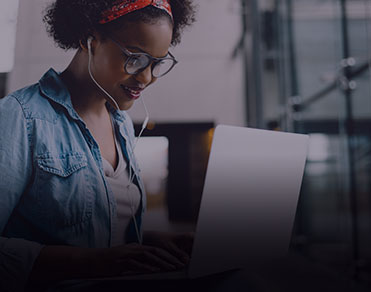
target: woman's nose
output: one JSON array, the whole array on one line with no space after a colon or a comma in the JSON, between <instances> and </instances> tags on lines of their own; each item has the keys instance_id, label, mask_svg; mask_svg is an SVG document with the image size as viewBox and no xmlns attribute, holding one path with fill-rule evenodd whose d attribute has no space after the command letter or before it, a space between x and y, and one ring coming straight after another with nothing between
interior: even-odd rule
<instances>
[{"instance_id":1,"label":"woman's nose","mask_svg":"<svg viewBox=\"0 0 371 292\"><path fill-rule=\"evenodd\" d=\"M153 80L152 72L152 68L153 67L149 66L146 68L141 72L135 75L135 79L141 84L145 85L146 86L152 82Z\"/></svg>"}]
</instances>

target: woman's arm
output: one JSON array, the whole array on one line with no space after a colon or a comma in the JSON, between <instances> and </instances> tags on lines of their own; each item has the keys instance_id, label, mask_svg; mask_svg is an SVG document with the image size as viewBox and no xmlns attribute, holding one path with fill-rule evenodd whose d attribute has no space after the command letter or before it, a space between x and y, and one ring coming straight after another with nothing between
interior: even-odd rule
<instances>
[{"instance_id":1,"label":"woman's arm","mask_svg":"<svg viewBox=\"0 0 371 292\"><path fill-rule=\"evenodd\" d=\"M43 246L38 243L16 238L10 238L0 237L0 291L13 291L11 292L23 291L26 284L34 262L38 256Z\"/></svg>"},{"instance_id":2,"label":"woman's arm","mask_svg":"<svg viewBox=\"0 0 371 292\"><path fill-rule=\"evenodd\" d=\"M111 248L85 248L62 246L47 246L42 249L39 256L35 262L29 280L38 282L51 281L58 281L74 279L81 279L103 277L112 277L126 274L141 273L146 273L175 270L185 266L180 260L163 249L157 247L134 244L130 244Z\"/></svg>"},{"instance_id":3,"label":"woman's arm","mask_svg":"<svg viewBox=\"0 0 371 292\"><path fill-rule=\"evenodd\" d=\"M0 196L0 290L21 291L28 277L35 259L38 255L42 247L42 245L24 240L4 237L4 231L11 215L16 207L30 180L32 173L32 167L30 145L31 136L28 132L29 125L29 121L24 113L20 103L14 96L8 96L0 99Z\"/></svg>"}]
</instances>

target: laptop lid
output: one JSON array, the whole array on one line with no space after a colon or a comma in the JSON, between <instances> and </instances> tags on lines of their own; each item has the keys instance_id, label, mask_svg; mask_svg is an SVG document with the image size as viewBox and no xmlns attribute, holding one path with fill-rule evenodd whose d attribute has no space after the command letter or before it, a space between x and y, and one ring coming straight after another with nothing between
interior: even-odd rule
<instances>
[{"instance_id":1,"label":"laptop lid","mask_svg":"<svg viewBox=\"0 0 371 292\"><path fill-rule=\"evenodd\" d=\"M215 131L212 144L201 203L195 238L189 270L189 277L194 278L237 268L247 267L268 260L278 258L285 255L288 250L303 175L307 152L308 139L307 135L280 132L223 125L218 125Z\"/></svg>"}]
</instances>

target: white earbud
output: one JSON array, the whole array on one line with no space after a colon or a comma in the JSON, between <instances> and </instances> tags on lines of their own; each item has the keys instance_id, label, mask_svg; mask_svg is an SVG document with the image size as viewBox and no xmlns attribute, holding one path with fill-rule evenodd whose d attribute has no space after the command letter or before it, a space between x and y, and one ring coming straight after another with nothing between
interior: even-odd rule
<instances>
[{"instance_id":1,"label":"white earbud","mask_svg":"<svg viewBox=\"0 0 371 292\"><path fill-rule=\"evenodd\" d=\"M93 39L92 37L89 37L87 41L87 42L89 53L91 53L91 43Z\"/></svg>"}]
</instances>

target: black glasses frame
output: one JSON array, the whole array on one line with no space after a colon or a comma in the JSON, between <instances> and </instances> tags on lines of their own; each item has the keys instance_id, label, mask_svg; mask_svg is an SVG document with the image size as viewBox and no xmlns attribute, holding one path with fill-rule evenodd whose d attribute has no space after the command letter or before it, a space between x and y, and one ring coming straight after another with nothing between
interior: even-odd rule
<instances>
[{"instance_id":1,"label":"black glasses frame","mask_svg":"<svg viewBox=\"0 0 371 292\"><path fill-rule=\"evenodd\" d=\"M163 76L170 72L178 62L173 55L169 52L168 53L170 57L157 58L150 55L146 53L133 53L128 50L120 45L118 42L111 38L109 39L118 46L125 55L127 58L124 64L124 68L127 74L131 75L135 75L140 73L143 71L151 64L152 68L151 72L153 77L158 78ZM131 58L138 56L143 56L143 55L147 57L149 61L148 65L141 69L133 73L129 73L127 69L127 66ZM164 60L171 60L173 61L173 65L164 73L158 76L153 75L153 71L157 64Z\"/></svg>"}]
</instances>

